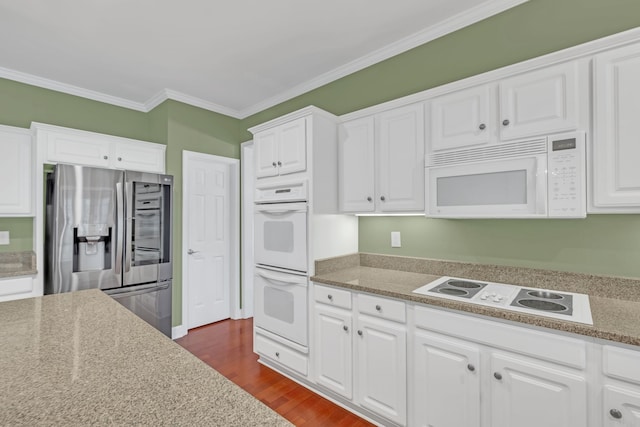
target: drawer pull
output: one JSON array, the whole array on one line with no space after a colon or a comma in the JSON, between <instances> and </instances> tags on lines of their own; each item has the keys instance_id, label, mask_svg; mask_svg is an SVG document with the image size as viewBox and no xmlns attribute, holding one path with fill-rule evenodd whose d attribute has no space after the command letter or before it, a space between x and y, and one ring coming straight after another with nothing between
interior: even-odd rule
<instances>
[{"instance_id":1,"label":"drawer pull","mask_svg":"<svg viewBox=\"0 0 640 427\"><path fill-rule=\"evenodd\" d=\"M279 352L275 352L275 356L279 358L280 354Z\"/></svg>"},{"instance_id":2,"label":"drawer pull","mask_svg":"<svg viewBox=\"0 0 640 427\"><path fill-rule=\"evenodd\" d=\"M498 380L501 380L502 378L502 376L499 372L495 372L494 374L494 378Z\"/></svg>"},{"instance_id":3,"label":"drawer pull","mask_svg":"<svg viewBox=\"0 0 640 427\"><path fill-rule=\"evenodd\" d=\"M616 419L621 419L622 417L622 412L616 409L611 409L609 412L612 417Z\"/></svg>"},{"instance_id":4,"label":"drawer pull","mask_svg":"<svg viewBox=\"0 0 640 427\"><path fill-rule=\"evenodd\" d=\"M468 364L467 366L468 370L472 372L475 371L475 366L472 364Z\"/></svg>"},{"instance_id":5,"label":"drawer pull","mask_svg":"<svg viewBox=\"0 0 640 427\"><path fill-rule=\"evenodd\" d=\"M347 325L343 325L343 329L344 331L348 331L349 329Z\"/></svg>"},{"instance_id":6,"label":"drawer pull","mask_svg":"<svg viewBox=\"0 0 640 427\"><path fill-rule=\"evenodd\" d=\"M333 296L330 294L327 296L328 300L333 301Z\"/></svg>"},{"instance_id":7,"label":"drawer pull","mask_svg":"<svg viewBox=\"0 0 640 427\"><path fill-rule=\"evenodd\" d=\"M380 305L376 305L375 308L377 311L381 311L382 307Z\"/></svg>"},{"instance_id":8,"label":"drawer pull","mask_svg":"<svg viewBox=\"0 0 640 427\"><path fill-rule=\"evenodd\" d=\"M359 336L362 336L363 334L362 330L358 330L357 333Z\"/></svg>"}]
</instances>

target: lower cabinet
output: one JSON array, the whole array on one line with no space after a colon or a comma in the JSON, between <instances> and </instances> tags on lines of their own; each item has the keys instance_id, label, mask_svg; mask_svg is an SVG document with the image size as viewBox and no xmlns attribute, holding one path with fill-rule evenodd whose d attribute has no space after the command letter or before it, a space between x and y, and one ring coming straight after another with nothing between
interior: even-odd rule
<instances>
[{"instance_id":1,"label":"lower cabinet","mask_svg":"<svg viewBox=\"0 0 640 427\"><path fill-rule=\"evenodd\" d=\"M602 350L603 363L601 377L603 386L602 419L602 425L606 427L640 427L640 352L608 345L603 345Z\"/></svg>"},{"instance_id":2,"label":"lower cabinet","mask_svg":"<svg viewBox=\"0 0 640 427\"><path fill-rule=\"evenodd\" d=\"M14 277L0 278L0 302L13 300L32 297L36 296L34 290L34 276L20 276L18 277Z\"/></svg>"},{"instance_id":3,"label":"lower cabinet","mask_svg":"<svg viewBox=\"0 0 640 427\"><path fill-rule=\"evenodd\" d=\"M312 349L314 362L313 379L317 385L346 399L357 406L363 408L397 425L406 426L406 377L406 342L407 338L405 306L403 302L359 294L337 289L315 285L314 292L313 345Z\"/></svg>"}]
</instances>

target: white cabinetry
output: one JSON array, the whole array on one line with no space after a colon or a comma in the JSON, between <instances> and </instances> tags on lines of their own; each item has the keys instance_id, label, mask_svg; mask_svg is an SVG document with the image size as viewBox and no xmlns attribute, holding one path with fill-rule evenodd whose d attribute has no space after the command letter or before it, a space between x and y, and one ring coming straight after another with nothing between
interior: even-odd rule
<instances>
[{"instance_id":1,"label":"white cabinetry","mask_svg":"<svg viewBox=\"0 0 640 427\"><path fill-rule=\"evenodd\" d=\"M640 141L638 137L638 113L640 109L640 43L601 53L594 58L594 131L591 161L593 174L590 181L592 189L591 199L595 212L609 212L613 213L640 212L640 168L637 163L640 156Z\"/></svg>"},{"instance_id":2,"label":"white cabinetry","mask_svg":"<svg viewBox=\"0 0 640 427\"><path fill-rule=\"evenodd\" d=\"M574 427L587 426L587 381L585 345L582 341L433 309L416 306L414 310L415 329L413 333L414 357L410 372L414 390L411 403L413 425L441 427L470 426L517 427Z\"/></svg>"},{"instance_id":3,"label":"white cabinetry","mask_svg":"<svg viewBox=\"0 0 640 427\"><path fill-rule=\"evenodd\" d=\"M340 130L339 153L339 187L340 211L349 213L370 212L409 212L424 210L424 117L422 104L414 104L380 113L373 117L367 117L343 123Z\"/></svg>"},{"instance_id":4,"label":"white cabinetry","mask_svg":"<svg viewBox=\"0 0 640 427\"><path fill-rule=\"evenodd\" d=\"M356 407L360 407L399 425L406 425L406 324L405 303L363 294L352 294L347 291L318 285L314 285L313 348L314 372L313 377L316 384L344 398ZM352 299L355 306L352 310Z\"/></svg>"},{"instance_id":5,"label":"white cabinetry","mask_svg":"<svg viewBox=\"0 0 640 427\"><path fill-rule=\"evenodd\" d=\"M32 180L33 174L32 139L30 130L6 126L0 126L0 184L0 216L31 216L33 212L33 191Z\"/></svg>"},{"instance_id":6,"label":"white cabinetry","mask_svg":"<svg viewBox=\"0 0 640 427\"><path fill-rule=\"evenodd\" d=\"M603 388L602 425L606 427L640 427L640 352L607 345L603 345L602 349L603 361L602 380Z\"/></svg>"},{"instance_id":7,"label":"white cabinetry","mask_svg":"<svg viewBox=\"0 0 640 427\"><path fill-rule=\"evenodd\" d=\"M430 129L428 147L429 153L452 149L504 142L536 136L573 130L577 129L579 125L580 102L587 99L588 94L580 95L580 70L586 66L578 61L572 61L503 79L495 83L490 83L439 96L429 101L427 109L430 120Z\"/></svg>"},{"instance_id":8,"label":"white cabinetry","mask_svg":"<svg viewBox=\"0 0 640 427\"><path fill-rule=\"evenodd\" d=\"M34 280L33 276L21 276L19 277L14 277L0 278L0 302L37 296L37 295L34 291Z\"/></svg>"},{"instance_id":9,"label":"white cabinetry","mask_svg":"<svg viewBox=\"0 0 640 427\"><path fill-rule=\"evenodd\" d=\"M254 137L256 176L258 178L271 177L306 171L306 118L300 118L295 120L255 134Z\"/></svg>"},{"instance_id":10,"label":"white cabinetry","mask_svg":"<svg viewBox=\"0 0 640 427\"><path fill-rule=\"evenodd\" d=\"M72 129L37 123L31 125L35 130L36 139L40 150L43 154L42 161L46 163L65 163L108 168L133 170L144 172L165 173L165 145Z\"/></svg>"}]
</instances>

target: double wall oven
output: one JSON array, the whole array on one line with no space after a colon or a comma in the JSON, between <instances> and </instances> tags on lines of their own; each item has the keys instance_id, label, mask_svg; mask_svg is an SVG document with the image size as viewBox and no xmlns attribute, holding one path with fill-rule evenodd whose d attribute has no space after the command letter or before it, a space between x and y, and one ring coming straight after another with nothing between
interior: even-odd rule
<instances>
[{"instance_id":1,"label":"double wall oven","mask_svg":"<svg viewBox=\"0 0 640 427\"><path fill-rule=\"evenodd\" d=\"M254 256L256 264L254 281L255 297L256 303L254 317L255 326L267 335L283 339L306 348L308 344L307 324L308 284L308 218L307 189L306 180L259 187L256 190L254 228Z\"/></svg>"}]
</instances>

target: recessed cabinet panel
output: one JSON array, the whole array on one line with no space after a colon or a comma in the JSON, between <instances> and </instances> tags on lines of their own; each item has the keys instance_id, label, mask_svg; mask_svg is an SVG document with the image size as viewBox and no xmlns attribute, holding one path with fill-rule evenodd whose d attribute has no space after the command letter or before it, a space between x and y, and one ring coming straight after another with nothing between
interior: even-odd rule
<instances>
[{"instance_id":1,"label":"recessed cabinet panel","mask_svg":"<svg viewBox=\"0 0 640 427\"><path fill-rule=\"evenodd\" d=\"M159 144L129 144L116 142L114 146L114 158L112 159L116 168L123 169L146 172L158 172L158 170L164 171L165 167L165 151L163 146Z\"/></svg>"},{"instance_id":2,"label":"recessed cabinet panel","mask_svg":"<svg viewBox=\"0 0 640 427\"><path fill-rule=\"evenodd\" d=\"M582 427L587 426L587 382L583 373L566 369L540 361L494 351L491 355L491 426L496 427Z\"/></svg>"},{"instance_id":3,"label":"recessed cabinet panel","mask_svg":"<svg viewBox=\"0 0 640 427\"><path fill-rule=\"evenodd\" d=\"M0 184L0 216L26 216L32 214L32 201L33 197L32 178L33 171L32 160L32 139L31 134L28 130L6 126L0 126Z\"/></svg>"},{"instance_id":4,"label":"recessed cabinet panel","mask_svg":"<svg viewBox=\"0 0 640 427\"><path fill-rule=\"evenodd\" d=\"M602 425L605 427L640 427L640 387L633 387L629 385L621 385L605 384L603 394L603 414Z\"/></svg>"},{"instance_id":5,"label":"recessed cabinet panel","mask_svg":"<svg viewBox=\"0 0 640 427\"><path fill-rule=\"evenodd\" d=\"M414 333L413 391L411 395L414 410L411 425L418 426L451 427L480 427L480 352L478 346L449 337L418 330Z\"/></svg>"},{"instance_id":6,"label":"recessed cabinet panel","mask_svg":"<svg viewBox=\"0 0 640 427\"><path fill-rule=\"evenodd\" d=\"M305 118L301 118L281 126L280 130L279 153L278 159L279 163L279 174L282 175L298 172L306 170L306 135Z\"/></svg>"},{"instance_id":7,"label":"recessed cabinet panel","mask_svg":"<svg viewBox=\"0 0 640 427\"><path fill-rule=\"evenodd\" d=\"M47 148L47 160L56 162L76 164L89 166L110 167L110 144L100 141L96 141L83 136L72 134L66 134L54 132L46 132Z\"/></svg>"},{"instance_id":8,"label":"recessed cabinet panel","mask_svg":"<svg viewBox=\"0 0 640 427\"><path fill-rule=\"evenodd\" d=\"M548 133L552 133L576 129L578 124L578 65L575 61L543 69L503 80L499 83L500 101L500 136L502 140L507 140Z\"/></svg>"},{"instance_id":9,"label":"recessed cabinet panel","mask_svg":"<svg viewBox=\"0 0 640 427\"><path fill-rule=\"evenodd\" d=\"M595 96L594 110L593 165L593 205L599 208L634 208L634 212L640 211L640 168L637 163L640 158L640 144L638 128L638 120L640 108L640 45L632 45L597 55L594 64Z\"/></svg>"},{"instance_id":10,"label":"recessed cabinet panel","mask_svg":"<svg viewBox=\"0 0 640 427\"><path fill-rule=\"evenodd\" d=\"M435 151L485 144L489 142L491 133L496 130L490 116L490 102L491 96L490 85L481 86L461 91L435 98L430 103L430 150Z\"/></svg>"},{"instance_id":11,"label":"recessed cabinet panel","mask_svg":"<svg viewBox=\"0 0 640 427\"><path fill-rule=\"evenodd\" d=\"M277 162L278 153L277 138L277 129L271 129L255 135L254 143L255 149L256 177L258 178L269 177L278 175Z\"/></svg>"},{"instance_id":12,"label":"recessed cabinet panel","mask_svg":"<svg viewBox=\"0 0 640 427\"><path fill-rule=\"evenodd\" d=\"M345 212L369 212L374 211L375 207L374 199L375 195L374 180L374 117L365 118L343 123L340 127L339 151L338 155L339 161L339 195L340 211Z\"/></svg>"}]
</instances>

